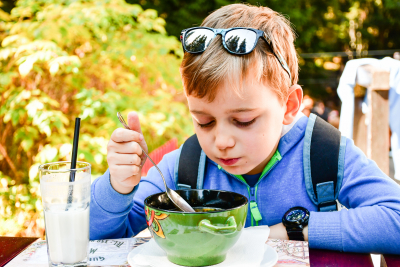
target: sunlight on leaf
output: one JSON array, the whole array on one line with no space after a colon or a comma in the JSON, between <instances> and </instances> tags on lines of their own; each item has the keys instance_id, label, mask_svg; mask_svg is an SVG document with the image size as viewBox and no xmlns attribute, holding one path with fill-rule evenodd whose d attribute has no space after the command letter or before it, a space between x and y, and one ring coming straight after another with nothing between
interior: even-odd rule
<instances>
[{"instance_id":1,"label":"sunlight on leaf","mask_svg":"<svg viewBox=\"0 0 400 267\"><path fill-rule=\"evenodd\" d=\"M59 154L61 158L62 158L66 157L72 153L72 144L66 143L68 144L65 144L61 145L60 149L59 150Z\"/></svg>"},{"instance_id":2,"label":"sunlight on leaf","mask_svg":"<svg viewBox=\"0 0 400 267\"><path fill-rule=\"evenodd\" d=\"M54 76L58 71L59 69L59 64L56 62L55 62L51 64L50 67L49 72L52 73L50 74Z\"/></svg>"},{"instance_id":3,"label":"sunlight on leaf","mask_svg":"<svg viewBox=\"0 0 400 267\"><path fill-rule=\"evenodd\" d=\"M37 157L41 158L39 163L44 164L42 163L50 162L54 160L58 152L57 148L53 147L50 145L45 145L42 150L38 153Z\"/></svg>"},{"instance_id":4,"label":"sunlight on leaf","mask_svg":"<svg viewBox=\"0 0 400 267\"><path fill-rule=\"evenodd\" d=\"M19 66L19 72L22 77L24 77L29 74L29 73L32 69L34 62L33 60L27 60Z\"/></svg>"},{"instance_id":5,"label":"sunlight on leaf","mask_svg":"<svg viewBox=\"0 0 400 267\"><path fill-rule=\"evenodd\" d=\"M34 117L37 113L38 110L42 110L44 108L44 104L41 102L37 100L33 100L27 105L25 109L27 110L28 114L30 117Z\"/></svg>"},{"instance_id":6,"label":"sunlight on leaf","mask_svg":"<svg viewBox=\"0 0 400 267\"><path fill-rule=\"evenodd\" d=\"M96 154L94 158L94 159L97 164L101 164L103 160L103 155L101 154Z\"/></svg>"},{"instance_id":7,"label":"sunlight on leaf","mask_svg":"<svg viewBox=\"0 0 400 267\"><path fill-rule=\"evenodd\" d=\"M11 119L11 113L6 113L3 119L3 122L6 123L10 121Z\"/></svg>"},{"instance_id":8,"label":"sunlight on leaf","mask_svg":"<svg viewBox=\"0 0 400 267\"><path fill-rule=\"evenodd\" d=\"M21 144L22 147L25 152L28 152L31 148L33 145L33 139L26 139L22 141Z\"/></svg>"},{"instance_id":9,"label":"sunlight on leaf","mask_svg":"<svg viewBox=\"0 0 400 267\"><path fill-rule=\"evenodd\" d=\"M35 163L37 164L34 164L30 167L29 172L29 178L32 182L35 179L39 172L39 168L37 168L41 165L39 163Z\"/></svg>"},{"instance_id":10,"label":"sunlight on leaf","mask_svg":"<svg viewBox=\"0 0 400 267\"><path fill-rule=\"evenodd\" d=\"M26 37L16 34L18 35L11 35L4 38L1 45L4 47L11 45L9 44L14 44L21 45L29 42L29 41Z\"/></svg>"}]
</instances>

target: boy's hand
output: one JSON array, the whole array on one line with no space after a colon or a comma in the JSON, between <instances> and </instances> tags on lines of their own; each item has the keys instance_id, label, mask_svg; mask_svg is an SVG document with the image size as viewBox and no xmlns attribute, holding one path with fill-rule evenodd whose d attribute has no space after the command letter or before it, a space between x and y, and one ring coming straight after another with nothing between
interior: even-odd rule
<instances>
[{"instance_id":1,"label":"boy's hand","mask_svg":"<svg viewBox=\"0 0 400 267\"><path fill-rule=\"evenodd\" d=\"M141 171L145 158L145 154L143 159L141 147L147 152L147 146L142 133L138 116L136 112L130 112L128 115L128 125L131 130L120 128L116 129L113 133L107 147L107 160L110 172L110 179L112 187L118 192L122 194L130 193L136 185L140 182L141 176Z\"/></svg>"}]
</instances>

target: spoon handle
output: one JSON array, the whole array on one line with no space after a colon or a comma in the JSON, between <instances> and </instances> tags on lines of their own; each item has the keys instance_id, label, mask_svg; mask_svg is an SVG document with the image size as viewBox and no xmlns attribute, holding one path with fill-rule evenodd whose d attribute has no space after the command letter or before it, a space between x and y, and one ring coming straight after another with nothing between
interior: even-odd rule
<instances>
[{"instance_id":1,"label":"spoon handle","mask_svg":"<svg viewBox=\"0 0 400 267\"><path fill-rule=\"evenodd\" d=\"M162 177L164 183L166 187L167 187L164 176L163 175L161 171L155 163L151 158L144 150L140 145L139 146L141 147L142 151L151 162L158 171Z\"/></svg>"}]
</instances>

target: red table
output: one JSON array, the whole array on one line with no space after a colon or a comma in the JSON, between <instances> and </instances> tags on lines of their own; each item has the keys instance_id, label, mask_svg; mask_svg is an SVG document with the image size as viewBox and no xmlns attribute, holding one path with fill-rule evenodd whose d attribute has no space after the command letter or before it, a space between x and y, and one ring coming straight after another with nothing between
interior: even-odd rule
<instances>
[{"instance_id":1,"label":"red table","mask_svg":"<svg viewBox=\"0 0 400 267\"><path fill-rule=\"evenodd\" d=\"M313 249L309 249L310 265L312 267L361 267L373 267L372 261L370 254L348 253L333 251ZM0 237L0 267L2 267L37 239L37 238L8 237ZM400 266L400 255L384 255L384 259L381 266L394 267Z\"/></svg>"},{"instance_id":2,"label":"red table","mask_svg":"<svg viewBox=\"0 0 400 267\"><path fill-rule=\"evenodd\" d=\"M39 238L35 238L13 237L0 237L0 267L4 266L7 263L21 252L32 243L38 239Z\"/></svg>"},{"instance_id":3,"label":"red table","mask_svg":"<svg viewBox=\"0 0 400 267\"><path fill-rule=\"evenodd\" d=\"M310 266L321 267L319 266L334 267L343 267L347 266L352 267L373 267L372 260L370 254L366 254L334 251L314 249L310 249L309 252L310 262ZM381 263L381 267L396 267L400 266L400 255L383 255Z\"/></svg>"}]
</instances>

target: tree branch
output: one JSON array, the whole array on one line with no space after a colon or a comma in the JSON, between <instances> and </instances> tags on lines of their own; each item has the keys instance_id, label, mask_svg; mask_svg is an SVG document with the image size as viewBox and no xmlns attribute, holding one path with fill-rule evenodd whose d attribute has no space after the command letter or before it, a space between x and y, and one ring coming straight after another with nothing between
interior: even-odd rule
<instances>
[{"instance_id":1,"label":"tree branch","mask_svg":"<svg viewBox=\"0 0 400 267\"><path fill-rule=\"evenodd\" d=\"M0 152L4 157L9 165L14 174L16 178L18 177L18 173L16 168L12 161L8 155L6 150L0 143Z\"/></svg>"}]
</instances>

